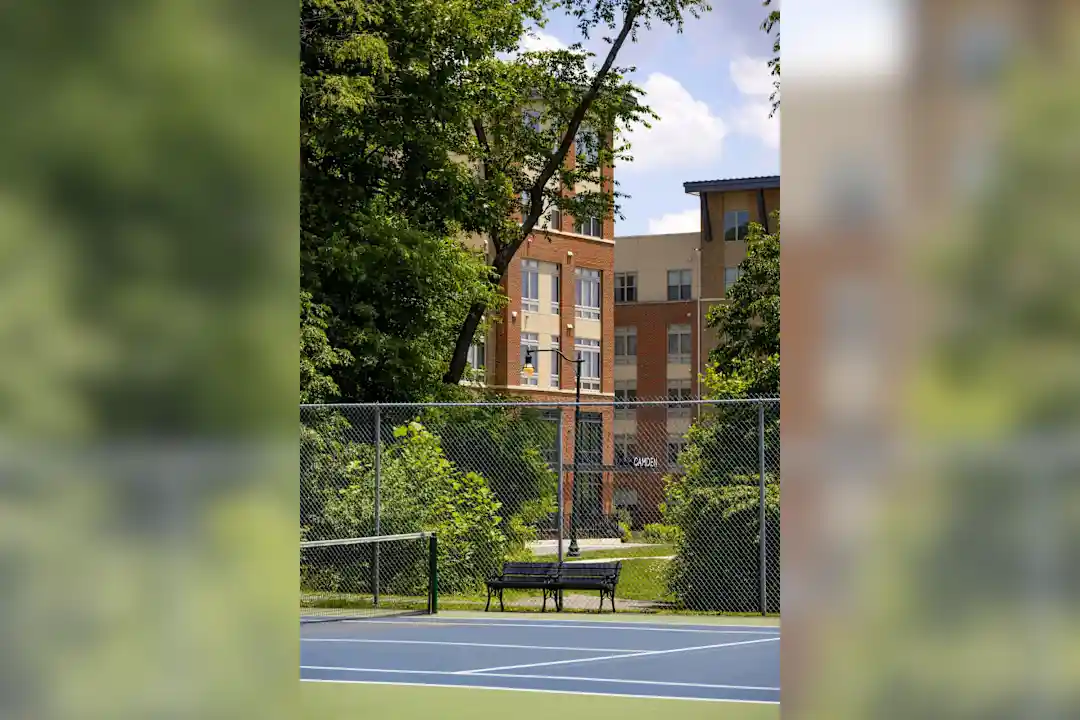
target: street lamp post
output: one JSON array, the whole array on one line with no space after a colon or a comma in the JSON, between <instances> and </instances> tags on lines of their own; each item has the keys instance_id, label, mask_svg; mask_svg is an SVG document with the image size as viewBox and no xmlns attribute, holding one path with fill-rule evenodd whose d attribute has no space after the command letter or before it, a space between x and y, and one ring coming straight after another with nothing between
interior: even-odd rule
<instances>
[{"instance_id":1,"label":"street lamp post","mask_svg":"<svg viewBox=\"0 0 1080 720\"><path fill-rule=\"evenodd\" d=\"M585 358L570 359L558 349L554 348L543 350L527 350L523 370L526 375L532 375L535 369L532 363L532 356L534 352L553 352L567 362L575 364L575 408L574 431L574 448L573 457L574 477L571 489L570 530L571 540L567 553L568 557L579 557L580 551L578 543L576 522L578 471L580 452L579 436L581 417L581 368ZM563 522L560 516L559 523Z\"/></svg>"}]
</instances>

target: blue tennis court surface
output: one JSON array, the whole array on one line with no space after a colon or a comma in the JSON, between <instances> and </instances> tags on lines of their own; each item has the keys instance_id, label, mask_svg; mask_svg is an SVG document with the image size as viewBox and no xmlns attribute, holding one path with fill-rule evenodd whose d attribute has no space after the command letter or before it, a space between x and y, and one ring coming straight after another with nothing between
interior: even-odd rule
<instances>
[{"instance_id":1,"label":"blue tennis court surface","mask_svg":"<svg viewBox=\"0 0 1080 720\"><path fill-rule=\"evenodd\" d=\"M702 625L610 621L434 618L429 616L306 624L301 626L301 679L307 681L377 683L473 687L722 701L780 703L779 627Z\"/></svg>"}]
</instances>

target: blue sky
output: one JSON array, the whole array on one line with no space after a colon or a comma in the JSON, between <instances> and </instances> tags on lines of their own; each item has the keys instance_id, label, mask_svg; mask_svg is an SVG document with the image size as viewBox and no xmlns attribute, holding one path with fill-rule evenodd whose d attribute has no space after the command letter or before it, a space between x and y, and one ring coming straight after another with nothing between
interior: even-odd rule
<instances>
[{"instance_id":1,"label":"blue sky","mask_svg":"<svg viewBox=\"0 0 1080 720\"><path fill-rule=\"evenodd\" d=\"M623 200L621 209L626 218L616 224L616 236L664 232L684 232L698 229L698 199L683 192L682 184L687 181L779 173L779 117L769 119L771 82L766 62L771 53L771 39L758 28L766 12L757 0L719 0L712 11L698 20L689 19L682 35L664 25L641 31L637 43L623 47L616 64L637 67L632 79L647 92L645 102L662 117L651 129L635 128L630 133L634 162L618 164L615 172L621 191L632 196ZM557 14L527 44L538 49L570 44L582 40L572 20ZM596 39L585 42L585 47L602 58L608 46Z\"/></svg>"}]
</instances>

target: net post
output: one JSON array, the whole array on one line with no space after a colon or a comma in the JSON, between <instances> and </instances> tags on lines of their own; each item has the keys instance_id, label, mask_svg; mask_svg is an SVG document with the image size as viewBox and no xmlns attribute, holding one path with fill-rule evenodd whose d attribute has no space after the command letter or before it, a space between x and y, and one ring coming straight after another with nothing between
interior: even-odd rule
<instances>
[{"instance_id":1,"label":"net post","mask_svg":"<svg viewBox=\"0 0 1080 720\"><path fill-rule=\"evenodd\" d=\"M438 554L437 535L433 532L429 537L428 543L429 561L429 589L428 610L430 614L437 614L438 610L438 565L437 558Z\"/></svg>"},{"instance_id":2,"label":"net post","mask_svg":"<svg viewBox=\"0 0 1080 720\"><path fill-rule=\"evenodd\" d=\"M381 429L381 409L377 404L374 409L375 450L374 469L374 532L376 536L381 535L381 456L382 452ZM380 550L378 542L373 544L372 576L373 605L378 608L380 600Z\"/></svg>"},{"instance_id":3,"label":"net post","mask_svg":"<svg viewBox=\"0 0 1080 720\"><path fill-rule=\"evenodd\" d=\"M766 617L768 608L767 585L767 578L766 495L766 473L765 450L765 405L763 401L759 401L758 406L759 497L759 526L760 576L760 593L761 615Z\"/></svg>"}]
</instances>

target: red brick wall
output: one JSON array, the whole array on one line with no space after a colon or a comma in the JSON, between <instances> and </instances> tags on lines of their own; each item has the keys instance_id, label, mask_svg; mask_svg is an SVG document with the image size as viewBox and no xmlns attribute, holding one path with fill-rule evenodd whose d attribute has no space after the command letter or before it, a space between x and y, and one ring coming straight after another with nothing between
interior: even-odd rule
<instances>
[{"instance_id":1,"label":"red brick wall","mask_svg":"<svg viewBox=\"0 0 1080 720\"><path fill-rule=\"evenodd\" d=\"M615 311L615 326L637 326L637 395L639 399L655 399L667 396L667 329L669 325L689 325L691 329L691 367L698 368L698 324L697 320L698 304L695 300L687 302L618 304ZM698 395L698 382L697 373L692 373L691 393Z\"/></svg>"}]
</instances>

